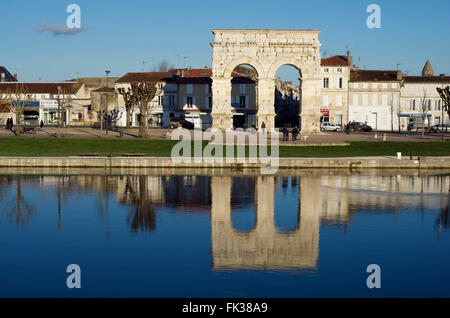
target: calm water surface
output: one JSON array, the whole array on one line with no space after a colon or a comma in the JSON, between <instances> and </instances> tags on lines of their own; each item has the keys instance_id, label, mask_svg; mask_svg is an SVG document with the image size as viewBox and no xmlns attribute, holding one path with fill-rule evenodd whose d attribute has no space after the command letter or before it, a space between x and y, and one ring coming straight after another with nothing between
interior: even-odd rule
<instances>
[{"instance_id":1,"label":"calm water surface","mask_svg":"<svg viewBox=\"0 0 450 318\"><path fill-rule=\"evenodd\" d=\"M0 297L450 297L450 237L449 206L450 174L405 172L393 173L362 172L358 173L304 171L272 176L262 176L240 173L225 175L201 174L177 175L170 173L122 176L96 174L71 176L33 175L0 175ZM66 266L77 263L82 269L82 289L70 291L66 286ZM378 264L381 268L382 289L370 290L366 285L368 264Z\"/></svg>"}]
</instances>

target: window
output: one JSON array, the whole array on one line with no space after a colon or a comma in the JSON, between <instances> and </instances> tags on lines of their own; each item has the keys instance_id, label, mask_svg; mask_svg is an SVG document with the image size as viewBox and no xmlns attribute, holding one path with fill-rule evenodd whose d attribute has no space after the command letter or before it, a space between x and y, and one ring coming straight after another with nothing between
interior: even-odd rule
<instances>
[{"instance_id":1,"label":"window","mask_svg":"<svg viewBox=\"0 0 450 318\"><path fill-rule=\"evenodd\" d=\"M368 83L363 83L363 89L367 89L368 87Z\"/></svg>"},{"instance_id":2,"label":"window","mask_svg":"<svg viewBox=\"0 0 450 318\"><path fill-rule=\"evenodd\" d=\"M397 84L396 83L392 83L392 87L391 85L392 89L396 89L397 88Z\"/></svg>"},{"instance_id":3,"label":"window","mask_svg":"<svg viewBox=\"0 0 450 318\"><path fill-rule=\"evenodd\" d=\"M377 83L373 83L372 86L373 89L377 89L378 88L378 84Z\"/></svg>"},{"instance_id":4,"label":"window","mask_svg":"<svg viewBox=\"0 0 450 318\"><path fill-rule=\"evenodd\" d=\"M175 102L175 96L173 95L169 95L169 106L174 106Z\"/></svg>"},{"instance_id":5,"label":"window","mask_svg":"<svg viewBox=\"0 0 450 318\"><path fill-rule=\"evenodd\" d=\"M343 78L339 78L339 88L341 88L342 90L343 86Z\"/></svg>"},{"instance_id":6,"label":"window","mask_svg":"<svg viewBox=\"0 0 450 318\"><path fill-rule=\"evenodd\" d=\"M358 88L358 84L356 83L354 83L353 86L354 89L357 89Z\"/></svg>"},{"instance_id":7,"label":"window","mask_svg":"<svg viewBox=\"0 0 450 318\"><path fill-rule=\"evenodd\" d=\"M416 110L416 100L414 99L412 100L411 101L410 106L410 110Z\"/></svg>"},{"instance_id":8,"label":"window","mask_svg":"<svg viewBox=\"0 0 450 318\"><path fill-rule=\"evenodd\" d=\"M187 94L192 94L193 88L192 84L187 84L186 89Z\"/></svg>"},{"instance_id":9,"label":"window","mask_svg":"<svg viewBox=\"0 0 450 318\"><path fill-rule=\"evenodd\" d=\"M245 94L246 89L246 85L244 84L240 84L240 94Z\"/></svg>"},{"instance_id":10,"label":"window","mask_svg":"<svg viewBox=\"0 0 450 318\"><path fill-rule=\"evenodd\" d=\"M432 100L428 100L428 110L431 111L432 109Z\"/></svg>"},{"instance_id":11,"label":"window","mask_svg":"<svg viewBox=\"0 0 450 318\"><path fill-rule=\"evenodd\" d=\"M324 78L323 87L325 88L329 88L329 78Z\"/></svg>"},{"instance_id":12,"label":"window","mask_svg":"<svg viewBox=\"0 0 450 318\"><path fill-rule=\"evenodd\" d=\"M342 73L343 72L342 68L337 68L337 73Z\"/></svg>"},{"instance_id":13,"label":"window","mask_svg":"<svg viewBox=\"0 0 450 318\"><path fill-rule=\"evenodd\" d=\"M158 106L162 106L163 104L163 96L158 96Z\"/></svg>"},{"instance_id":14,"label":"window","mask_svg":"<svg viewBox=\"0 0 450 318\"><path fill-rule=\"evenodd\" d=\"M375 93L373 96L372 94L372 106L377 106L378 104L378 97Z\"/></svg>"},{"instance_id":15,"label":"window","mask_svg":"<svg viewBox=\"0 0 450 318\"><path fill-rule=\"evenodd\" d=\"M362 102L363 106L368 106L368 95L366 94L365 93L362 97Z\"/></svg>"},{"instance_id":16,"label":"window","mask_svg":"<svg viewBox=\"0 0 450 318\"><path fill-rule=\"evenodd\" d=\"M186 104L188 108L192 108L193 106L193 98L191 97L187 97L186 102Z\"/></svg>"},{"instance_id":17,"label":"window","mask_svg":"<svg viewBox=\"0 0 450 318\"><path fill-rule=\"evenodd\" d=\"M323 71L325 73L329 73L329 68L324 68Z\"/></svg>"},{"instance_id":18,"label":"window","mask_svg":"<svg viewBox=\"0 0 450 318\"><path fill-rule=\"evenodd\" d=\"M246 106L246 97L244 96L240 96L239 101L240 106L241 108L245 108Z\"/></svg>"},{"instance_id":19,"label":"window","mask_svg":"<svg viewBox=\"0 0 450 318\"><path fill-rule=\"evenodd\" d=\"M354 96L353 94L353 106L358 106L358 101L359 97L356 93Z\"/></svg>"},{"instance_id":20,"label":"window","mask_svg":"<svg viewBox=\"0 0 450 318\"><path fill-rule=\"evenodd\" d=\"M440 116L436 117L435 118L435 125L437 125L441 124Z\"/></svg>"},{"instance_id":21,"label":"window","mask_svg":"<svg viewBox=\"0 0 450 318\"><path fill-rule=\"evenodd\" d=\"M342 105L342 97L343 96L340 95L336 96L336 105L337 107L341 107Z\"/></svg>"},{"instance_id":22,"label":"window","mask_svg":"<svg viewBox=\"0 0 450 318\"><path fill-rule=\"evenodd\" d=\"M163 89L164 84L162 83L158 83L158 87L159 89Z\"/></svg>"},{"instance_id":23,"label":"window","mask_svg":"<svg viewBox=\"0 0 450 318\"><path fill-rule=\"evenodd\" d=\"M440 111L441 109L441 100L437 100L435 104L435 110L436 110Z\"/></svg>"}]
</instances>

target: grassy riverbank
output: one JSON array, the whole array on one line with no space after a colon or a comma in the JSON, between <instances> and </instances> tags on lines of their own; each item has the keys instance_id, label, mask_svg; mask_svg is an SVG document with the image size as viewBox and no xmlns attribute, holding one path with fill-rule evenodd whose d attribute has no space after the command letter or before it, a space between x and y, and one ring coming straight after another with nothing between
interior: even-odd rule
<instances>
[{"instance_id":1,"label":"grassy riverbank","mask_svg":"<svg viewBox=\"0 0 450 318\"><path fill-rule=\"evenodd\" d=\"M13 157L58 157L77 156L81 154L91 154L120 156L127 153L140 153L150 157L170 157L172 147L178 142L159 140L136 140L62 139L20 138L2 138L0 142L0 156ZM341 157L391 156L395 156L397 152L402 152L404 156L411 154L415 156L450 156L450 142L351 142L349 146L328 146L320 147L306 146L300 147L280 146L280 157L314 157L318 158Z\"/></svg>"}]
</instances>

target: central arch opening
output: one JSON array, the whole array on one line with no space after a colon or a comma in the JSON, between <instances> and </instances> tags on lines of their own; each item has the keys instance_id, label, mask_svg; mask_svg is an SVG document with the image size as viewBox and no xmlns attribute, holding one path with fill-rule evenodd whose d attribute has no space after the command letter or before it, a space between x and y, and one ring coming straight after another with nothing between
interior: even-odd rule
<instances>
[{"instance_id":1,"label":"central arch opening","mask_svg":"<svg viewBox=\"0 0 450 318\"><path fill-rule=\"evenodd\" d=\"M241 128L245 129L257 127L257 119L258 99L257 88L259 75L254 66L247 64L240 64L233 69L231 83L231 102L233 118L233 129Z\"/></svg>"},{"instance_id":2,"label":"central arch opening","mask_svg":"<svg viewBox=\"0 0 450 318\"><path fill-rule=\"evenodd\" d=\"M292 128L296 127L301 129L301 119L300 121L302 93L301 86L301 81L302 75L300 69L290 64L286 64L281 66L280 66L276 72L275 87L275 125L277 128L281 128L285 127Z\"/></svg>"}]
</instances>

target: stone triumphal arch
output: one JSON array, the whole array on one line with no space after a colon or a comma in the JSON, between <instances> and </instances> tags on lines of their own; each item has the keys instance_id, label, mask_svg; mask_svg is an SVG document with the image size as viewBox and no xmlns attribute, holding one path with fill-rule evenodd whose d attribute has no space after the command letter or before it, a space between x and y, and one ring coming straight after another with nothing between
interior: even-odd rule
<instances>
[{"instance_id":1,"label":"stone triumphal arch","mask_svg":"<svg viewBox=\"0 0 450 318\"><path fill-rule=\"evenodd\" d=\"M320 131L320 79L319 75L320 65L320 52L321 44L318 38L320 31L316 30L248 30L238 29L234 30L217 29L213 31L215 38L213 43L212 74L213 107L212 114L214 128L223 129L232 128L232 120L233 114L231 96L231 85L232 73L235 67L243 64L252 66L258 75L257 92L257 124L260 129L264 122L267 129L275 128L275 111L274 107L275 93L275 74L282 65L291 65L299 70L301 78L301 91L300 124L302 132L312 133Z\"/></svg>"}]
</instances>

